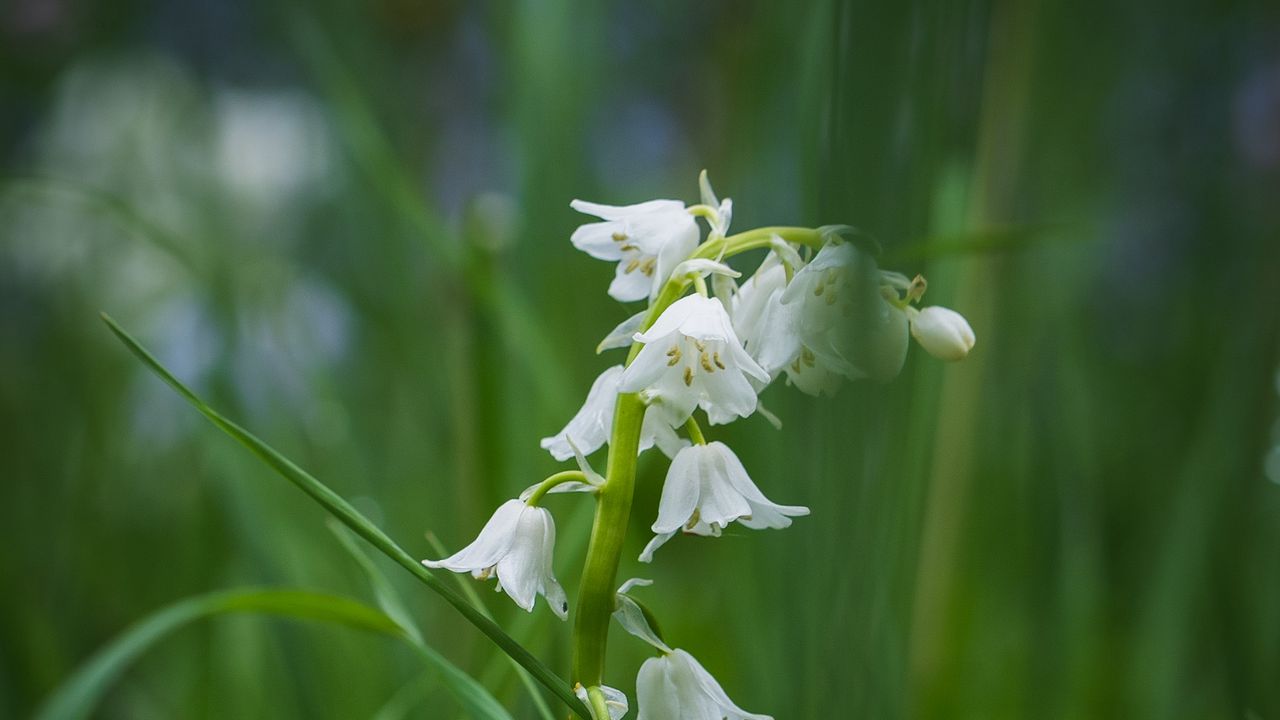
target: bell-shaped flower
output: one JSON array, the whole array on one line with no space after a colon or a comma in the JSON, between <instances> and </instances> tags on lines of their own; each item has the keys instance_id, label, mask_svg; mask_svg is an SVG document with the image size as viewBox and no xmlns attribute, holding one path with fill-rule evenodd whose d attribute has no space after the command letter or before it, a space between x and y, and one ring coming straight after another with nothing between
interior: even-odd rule
<instances>
[{"instance_id":1,"label":"bell-shaped flower","mask_svg":"<svg viewBox=\"0 0 1280 720\"><path fill-rule=\"evenodd\" d=\"M555 530L553 518L547 509L527 505L523 500L513 499L501 505L480 532L476 540L450 557L439 560L423 560L422 564L430 568L443 568L456 572L470 572L475 578L483 580L496 575L498 592L505 591L519 607L531 612L538 594L544 595L554 614L566 620L568 608L566 594L554 576L552 565Z\"/></svg>"},{"instance_id":2,"label":"bell-shaped flower","mask_svg":"<svg viewBox=\"0 0 1280 720\"><path fill-rule=\"evenodd\" d=\"M655 200L628 206L610 206L575 200L570 204L576 211L599 217L603 221L581 225L570 237L575 247L599 259L618 262L616 273L608 292L611 297L624 302L654 297L673 269L696 249L699 239L698 225L681 202L673 200Z\"/></svg>"},{"instance_id":3,"label":"bell-shaped flower","mask_svg":"<svg viewBox=\"0 0 1280 720\"><path fill-rule=\"evenodd\" d=\"M669 653L646 660L642 665L637 678L636 689L640 720L772 720L772 716L750 713L737 706L727 695L713 676L688 653L680 649L674 649Z\"/></svg>"},{"instance_id":4,"label":"bell-shaped flower","mask_svg":"<svg viewBox=\"0 0 1280 720\"><path fill-rule=\"evenodd\" d=\"M615 365L602 372L592 384L583 406L557 435L541 439L541 447L549 451L556 460L565 461L575 456L574 445L586 456L604 445L610 437L620 381L624 371L623 365ZM641 452L656 445L669 457L673 457L680 449L689 445L688 441L680 437L657 408L648 408L643 419L639 448Z\"/></svg>"},{"instance_id":5,"label":"bell-shaped flower","mask_svg":"<svg viewBox=\"0 0 1280 720\"><path fill-rule=\"evenodd\" d=\"M892 301L882 288L883 275L872 260L848 243L832 243L824 246L806 266L797 273L784 292L781 302L796 309L795 326L801 348L786 367L788 380L802 391L810 394L833 393L843 378L888 380L898 374L905 359L908 336L908 319L904 310Z\"/></svg>"},{"instance_id":6,"label":"bell-shaped flower","mask_svg":"<svg viewBox=\"0 0 1280 720\"><path fill-rule=\"evenodd\" d=\"M605 706L609 714L608 720L621 720L629 710L629 701L624 693L612 687L601 685L600 689L605 701ZM585 704L591 705L587 689L580 684L574 686L575 695Z\"/></svg>"},{"instance_id":7,"label":"bell-shaped flower","mask_svg":"<svg viewBox=\"0 0 1280 720\"><path fill-rule=\"evenodd\" d=\"M919 310L911 309L910 316L911 333L923 348L937 358L949 361L957 361L965 358L976 342L975 334L965 318L958 313L945 307L931 306Z\"/></svg>"},{"instance_id":8,"label":"bell-shaped flower","mask_svg":"<svg viewBox=\"0 0 1280 720\"><path fill-rule=\"evenodd\" d=\"M809 515L808 507L778 505L767 499L751 480L739 459L724 443L714 441L705 445L694 445L679 452L670 465L661 495L657 519L650 528L656 535L640 555L640 561L650 562L654 551L679 531L691 534L718 537L728 524L735 521L750 529L785 528L791 524L791 517Z\"/></svg>"},{"instance_id":9,"label":"bell-shaped flower","mask_svg":"<svg viewBox=\"0 0 1280 720\"><path fill-rule=\"evenodd\" d=\"M722 303L699 295L691 295L677 301L667 308L647 331L633 337L645 345L623 374L618 388L623 392L642 392L648 403L661 409L670 425L677 426L685 422L697 406L703 408L712 424L724 424L736 418L749 416L756 408L756 391L748 377L767 384L770 375L743 348Z\"/></svg>"},{"instance_id":10,"label":"bell-shaped flower","mask_svg":"<svg viewBox=\"0 0 1280 720\"><path fill-rule=\"evenodd\" d=\"M797 333L797 304L783 305L781 301L787 285L787 270L776 254L770 253L752 276L735 291L729 304L733 326L748 354L761 365L772 378L776 378L780 371L800 354L800 338Z\"/></svg>"}]
</instances>

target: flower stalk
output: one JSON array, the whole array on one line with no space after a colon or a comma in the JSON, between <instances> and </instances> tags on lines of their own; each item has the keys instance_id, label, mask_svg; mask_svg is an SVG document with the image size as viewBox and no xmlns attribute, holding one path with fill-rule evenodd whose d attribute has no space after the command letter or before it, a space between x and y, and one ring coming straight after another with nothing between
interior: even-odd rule
<instances>
[{"instance_id":1,"label":"flower stalk","mask_svg":"<svg viewBox=\"0 0 1280 720\"><path fill-rule=\"evenodd\" d=\"M646 406L638 393L623 393L618 397L609 445L605 482L596 493L597 505L578 596L573 637L573 680L588 688L602 685L610 619L615 607L615 582L633 498L640 433ZM723 259L751 250L770 247L775 237L819 249L825 240L821 230L798 227L762 227L727 237L712 239L698 247L690 258ZM638 330L646 331L667 308L684 294L692 279L685 277L671 277L657 294ZM633 342L626 363L630 365L644 345Z\"/></svg>"}]
</instances>

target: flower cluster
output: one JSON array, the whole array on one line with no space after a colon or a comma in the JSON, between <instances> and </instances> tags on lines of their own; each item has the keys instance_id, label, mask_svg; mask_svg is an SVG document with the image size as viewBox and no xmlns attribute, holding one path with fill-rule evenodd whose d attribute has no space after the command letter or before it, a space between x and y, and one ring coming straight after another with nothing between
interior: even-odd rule
<instances>
[{"instance_id":1,"label":"flower cluster","mask_svg":"<svg viewBox=\"0 0 1280 720\"><path fill-rule=\"evenodd\" d=\"M614 492L632 493L635 454L657 446L671 460L651 529L654 535L638 559L651 563L655 551L678 533L717 538L732 522L749 529L786 528L809 508L775 503L759 489L736 454L723 442L707 440L697 419L698 410L710 425L722 425L760 412L778 424L759 404L759 393L779 379L809 395L833 394L846 379L890 379L902 369L911 336L931 355L946 360L961 360L974 347L974 333L961 315L943 307L916 307L927 287L924 279L881 270L872 256L842 237L845 227L760 229L729 236L733 201L717 199L703 173L701 204L688 207L673 199L616 207L574 200L572 208L600 219L580 226L571 236L572 245L594 257L618 263L608 294L622 302L648 300L646 309L626 320L601 343L600 350L632 346L628 361L605 369L592 384L582 407L561 431L540 443L558 461L576 458L580 469L558 473L501 506L474 542L449 558L424 564L491 578L521 607L529 611L540 593L559 617L567 617L567 597L551 571L555 529L551 514L538 504L547 492L579 491L597 494L599 506ZM766 718L739 709L694 657L661 641L627 591L633 580L608 599L625 629L650 643L660 654L643 664L636 682L641 718ZM626 697L590 676L578 690L585 701L595 691L597 712L620 718L628 709ZM627 458L610 458L610 478L598 476L584 458L607 444L627 448ZM746 279L723 262L737 253L758 249L767 251L756 271ZM612 574L617 558L595 558L594 536L587 572L598 564ZM696 218L706 220L709 230L702 241ZM601 600L583 594L580 605ZM620 544L599 551L616 552Z\"/></svg>"}]
</instances>

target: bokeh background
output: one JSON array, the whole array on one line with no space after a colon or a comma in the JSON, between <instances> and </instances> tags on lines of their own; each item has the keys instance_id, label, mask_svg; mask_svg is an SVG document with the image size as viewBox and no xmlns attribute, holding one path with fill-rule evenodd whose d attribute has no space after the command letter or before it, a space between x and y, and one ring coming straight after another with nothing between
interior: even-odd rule
<instances>
[{"instance_id":1,"label":"bokeh background","mask_svg":"<svg viewBox=\"0 0 1280 720\"><path fill-rule=\"evenodd\" d=\"M701 2L264 2L13 0L0 7L0 583L0 717L25 717L96 650L156 609L202 591L249 586L308 587L373 602L368 581L311 502L207 423L128 354L97 318L105 309L213 403L352 500L416 556L433 556L426 532L453 549L470 540L497 503L559 467L537 446L574 412L595 374L618 359L593 355L596 342L631 311L604 296L613 269L572 249L572 197L619 204L666 196L695 201L700 168L735 202L734 225L851 223L881 240L884 266L930 278L929 302L961 309L980 339L967 363L946 366L915 350L892 384L855 383L821 400L776 386L763 399L785 422L778 432L757 416L713 433L733 445L770 497L814 509L789 530L672 541L651 568L637 564L666 463L646 458L623 573L657 579L643 592L673 642L697 655L744 708L788 718L1280 718L1280 6L1266 2ZM236 615L195 625L159 644L117 682L97 710L103 718L457 717L458 706L416 654L383 638L319 625ZM435 596L386 564L429 643L487 685L517 717L536 717L529 695L493 647ZM541 609L530 617L480 586L498 620L566 675L569 628ZM585 545L590 505L569 496L548 501L560 528L555 570L573 595ZM610 683L630 692L646 649L614 628Z\"/></svg>"}]
</instances>

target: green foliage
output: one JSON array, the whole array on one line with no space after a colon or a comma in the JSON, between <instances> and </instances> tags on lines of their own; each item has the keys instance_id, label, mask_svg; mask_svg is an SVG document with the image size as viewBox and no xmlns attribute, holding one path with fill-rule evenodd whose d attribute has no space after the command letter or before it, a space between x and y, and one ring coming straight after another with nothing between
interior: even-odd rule
<instances>
[{"instance_id":1,"label":"green foliage","mask_svg":"<svg viewBox=\"0 0 1280 720\"><path fill-rule=\"evenodd\" d=\"M756 419L705 432L732 445L766 495L814 510L786 531L671 543L652 567L638 564L666 465L642 457L620 574L656 580L645 600L670 642L695 654L741 705L783 718L1268 718L1280 716L1280 489L1263 471L1278 442L1280 195L1274 147L1276 8L1264 2L1112 3L1068 1L921 3L342 3L320 3L57 4L0 18L0 478L0 717L29 717L127 626L176 600L244 586L299 587L369 598L520 718L538 715L539 693L458 612L484 616L536 655L564 698L570 628L544 612L524 614L471 578L426 575L428 530L454 549L471 538L497 504L560 468L537 445L563 425L598 372L622 357L589 354L606 332L636 311L605 298L610 270L570 247L573 197L619 204L662 196L694 201L700 168L735 202L735 226L851 224L880 244L884 265L929 278L925 302L963 310L979 340L963 366L917 361L891 384L858 383L818 400L778 387L762 396L783 430ZM410 641L372 645L361 634L225 618L171 635L97 696L100 717L400 717L457 713L456 687ZM360 536L405 569L374 580L291 487L205 426L103 332L94 315L105 307L211 406L221 424ZM591 522L581 497L547 496L558 529L556 574L574 596ZM613 630L607 681L629 694L648 649ZM271 440L277 454L222 418L234 418Z\"/></svg>"}]
</instances>

